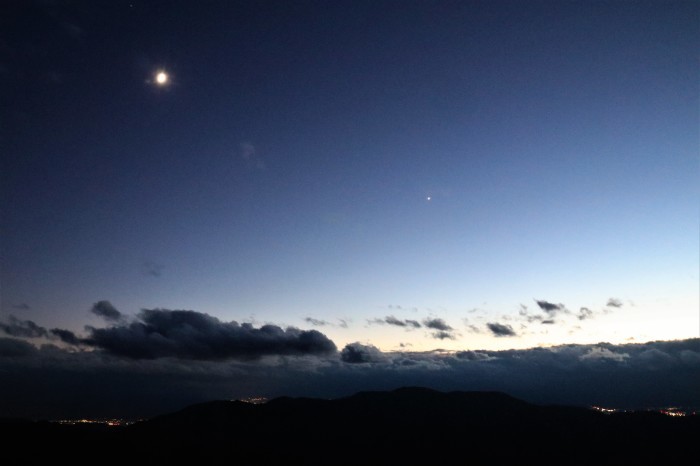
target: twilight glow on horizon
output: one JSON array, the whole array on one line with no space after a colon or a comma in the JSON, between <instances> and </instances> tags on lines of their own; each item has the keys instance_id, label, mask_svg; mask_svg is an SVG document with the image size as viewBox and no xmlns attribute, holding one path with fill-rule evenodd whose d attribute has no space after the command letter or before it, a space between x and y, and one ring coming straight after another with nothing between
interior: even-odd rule
<instances>
[{"instance_id":1,"label":"twilight glow on horizon","mask_svg":"<svg viewBox=\"0 0 700 466\"><path fill-rule=\"evenodd\" d=\"M131 1L45 5L37 1L5 7L0 68L1 240L0 251L0 337L34 338L32 345L108 349L117 335L95 333L148 323L162 315L141 310L189 310L256 329L266 325L320 332L340 349L355 342L383 352L502 350L604 342L622 344L697 338L700 331L699 239L699 10L697 2L511 2L505 1L169 2ZM46 330L29 330L28 320Z\"/></svg>"}]
</instances>

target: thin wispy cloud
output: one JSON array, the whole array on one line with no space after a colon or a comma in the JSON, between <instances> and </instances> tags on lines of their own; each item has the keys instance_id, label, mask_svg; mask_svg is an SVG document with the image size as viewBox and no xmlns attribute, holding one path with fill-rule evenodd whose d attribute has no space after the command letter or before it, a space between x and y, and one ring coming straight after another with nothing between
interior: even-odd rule
<instances>
[{"instance_id":1,"label":"thin wispy cloud","mask_svg":"<svg viewBox=\"0 0 700 466\"><path fill-rule=\"evenodd\" d=\"M314 326L326 326L331 325L328 321L311 317L308 317L304 318L304 321Z\"/></svg>"},{"instance_id":2,"label":"thin wispy cloud","mask_svg":"<svg viewBox=\"0 0 700 466\"><path fill-rule=\"evenodd\" d=\"M249 142L244 142L239 145L239 156L245 161L249 168L260 170L266 170L266 165L264 161L260 156L257 151L256 146Z\"/></svg>"},{"instance_id":3,"label":"thin wispy cloud","mask_svg":"<svg viewBox=\"0 0 700 466\"><path fill-rule=\"evenodd\" d=\"M408 319L402 320L397 318L393 316L387 316L384 320L385 323L396 326L410 328L420 328L421 326L419 322L415 320Z\"/></svg>"},{"instance_id":4,"label":"thin wispy cloud","mask_svg":"<svg viewBox=\"0 0 700 466\"><path fill-rule=\"evenodd\" d=\"M141 266L141 270L144 275L155 277L161 277L164 269L164 265L151 261L144 261Z\"/></svg>"}]
</instances>

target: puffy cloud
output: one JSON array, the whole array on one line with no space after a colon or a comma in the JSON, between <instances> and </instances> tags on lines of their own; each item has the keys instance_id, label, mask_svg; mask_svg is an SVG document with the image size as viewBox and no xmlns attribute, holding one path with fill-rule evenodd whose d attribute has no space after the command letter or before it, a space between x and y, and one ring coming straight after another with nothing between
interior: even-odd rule
<instances>
[{"instance_id":1,"label":"puffy cloud","mask_svg":"<svg viewBox=\"0 0 700 466\"><path fill-rule=\"evenodd\" d=\"M96 315L101 317L107 321L111 321L114 322L119 321L122 317L121 313L108 301L103 300L94 304L91 309L91 312Z\"/></svg>"},{"instance_id":2,"label":"puffy cloud","mask_svg":"<svg viewBox=\"0 0 700 466\"><path fill-rule=\"evenodd\" d=\"M447 339L456 339L455 330L442 319L440 318L427 318L423 320L423 325L427 328L432 329L437 331L431 333L431 336L436 339L442 340Z\"/></svg>"},{"instance_id":3,"label":"puffy cloud","mask_svg":"<svg viewBox=\"0 0 700 466\"><path fill-rule=\"evenodd\" d=\"M623 305L622 301L616 298L611 298L607 301L606 306L608 307L612 307L619 308L623 306Z\"/></svg>"},{"instance_id":4,"label":"puffy cloud","mask_svg":"<svg viewBox=\"0 0 700 466\"><path fill-rule=\"evenodd\" d=\"M449 331L453 330L452 327L447 324L443 319L439 318L428 318L423 321L423 323L426 327L431 329L443 331Z\"/></svg>"},{"instance_id":5,"label":"puffy cloud","mask_svg":"<svg viewBox=\"0 0 700 466\"><path fill-rule=\"evenodd\" d=\"M465 359L471 361L487 361L493 358L487 354L483 352L468 350L470 351L462 351L455 353L455 356L460 359Z\"/></svg>"},{"instance_id":6,"label":"puffy cloud","mask_svg":"<svg viewBox=\"0 0 700 466\"><path fill-rule=\"evenodd\" d=\"M357 342L346 345L341 352L340 356L342 361L348 363L355 364L377 362L383 361L385 359L381 351L373 345L365 345Z\"/></svg>"},{"instance_id":7,"label":"puffy cloud","mask_svg":"<svg viewBox=\"0 0 700 466\"><path fill-rule=\"evenodd\" d=\"M549 314L553 315L559 312L567 310L563 304L556 304L543 300L535 300L539 308Z\"/></svg>"},{"instance_id":8,"label":"puffy cloud","mask_svg":"<svg viewBox=\"0 0 700 466\"><path fill-rule=\"evenodd\" d=\"M487 323L488 329L497 337L503 337L516 336L516 333L510 325L497 323Z\"/></svg>"},{"instance_id":9,"label":"puffy cloud","mask_svg":"<svg viewBox=\"0 0 700 466\"><path fill-rule=\"evenodd\" d=\"M612 351L605 347L592 347L584 354L579 357L580 360L608 360L617 362L621 362L630 357L628 353L621 353Z\"/></svg>"},{"instance_id":10,"label":"puffy cloud","mask_svg":"<svg viewBox=\"0 0 700 466\"><path fill-rule=\"evenodd\" d=\"M592 318L594 314L594 312L588 308L584 307L581 307L578 314L577 313L577 318L580 320L584 320Z\"/></svg>"},{"instance_id":11,"label":"puffy cloud","mask_svg":"<svg viewBox=\"0 0 700 466\"><path fill-rule=\"evenodd\" d=\"M324 335L316 330L304 331L291 327L285 330L275 325L267 325L257 328L248 323L240 324L234 321L228 323L203 313L186 310L151 309L142 311L134 322L105 328L88 328L90 335L82 342L116 355L137 359L149 359L165 357L188 359L215 360L234 358L248 359L269 355L289 355L326 354L336 351L335 344Z\"/></svg>"}]
</instances>

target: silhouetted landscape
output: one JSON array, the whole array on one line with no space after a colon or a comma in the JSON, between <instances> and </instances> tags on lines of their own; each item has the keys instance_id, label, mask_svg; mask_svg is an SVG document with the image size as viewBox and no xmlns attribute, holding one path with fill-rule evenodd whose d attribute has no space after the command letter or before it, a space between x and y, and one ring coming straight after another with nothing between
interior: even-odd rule
<instances>
[{"instance_id":1,"label":"silhouetted landscape","mask_svg":"<svg viewBox=\"0 0 700 466\"><path fill-rule=\"evenodd\" d=\"M700 436L700 255L698 205L700 0L539 0L0 0L0 426L1 466L58 464L411 466L470 465L672 465L688 463Z\"/></svg>"},{"instance_id":2,"label":"silhouetted landscape","mask_svg":"<svg viewBox=\"0 0 700 466\"><path fill-rule=\"evenodd\" d=\"M534 405L498 392L440 392L422 388L404 388L388 392L361 392L349 397L331 400L304 398L278 398L261 405L239 401L215 401L190 406L180 411L127 426L111 427L104 425L62 425L54 423L7 420L1 423L1 434L7 446L27 441L42 447L32 451L6 450L10 459L19 463L64 458L80 463L95 462L94 452L113 461L163 462L187 459L202 464L367 464L484 464L489 463L506 464L525 461L540 464L671 464L686 458L700 430L700 420L697 416L671 417L652 412L606 414L584 408Z\"/></svg>"}]
</instances>

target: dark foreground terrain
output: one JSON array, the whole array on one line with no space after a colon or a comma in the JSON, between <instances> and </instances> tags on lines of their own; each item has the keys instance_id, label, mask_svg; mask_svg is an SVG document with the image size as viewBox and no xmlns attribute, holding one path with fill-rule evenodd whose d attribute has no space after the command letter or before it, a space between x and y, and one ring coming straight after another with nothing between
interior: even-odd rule
<instances>
[{"instance_id":1,"label":"dark foreground terrain","mask_svg":"<svg viewBox=\"0 0 700 466\"><path fill-rule=\"evenodd\" d=\"M653 413L603 414L586 409L532 405L500 393L490 392L458 392L444 393L418 388L407 388L389 392L367 392L335 400L278 398L260 406L236 401L218 401L191 406L178 412L126 427L72 426L41 422L0 422L3 464L36 464L60 459L73 464L124 463L128 464L182 462L202 464L255 465L340 465L373 464L394 465L487 464L685 464L688 458L696 458L696 443L700 430L700 416L673 418Z\"/></svg>"}]
</instances>

